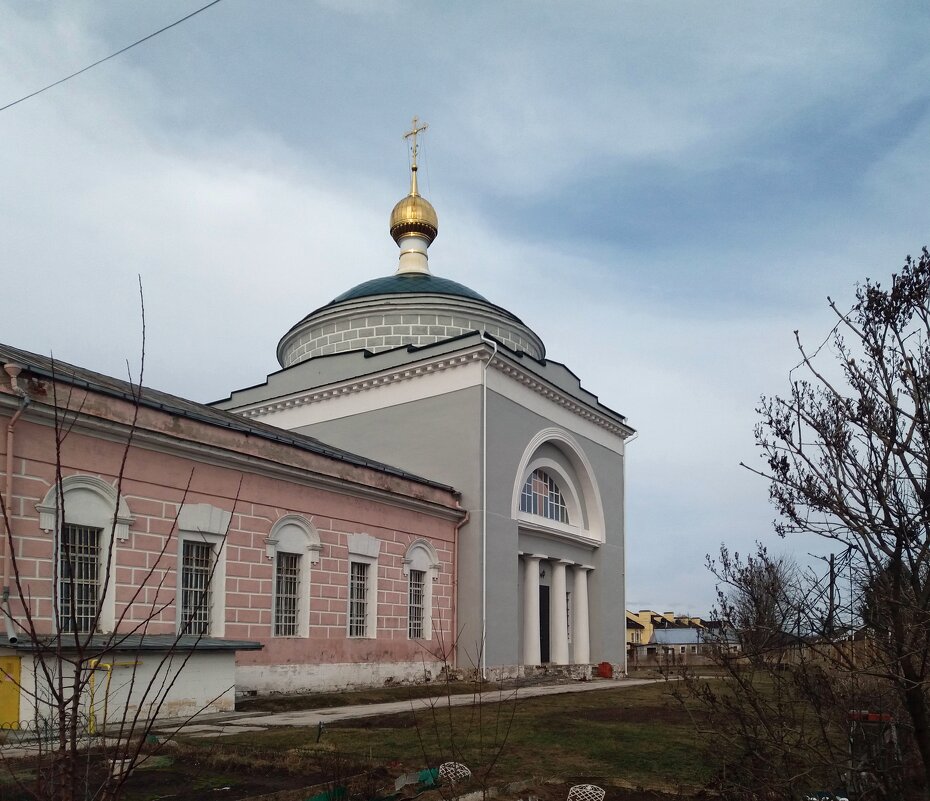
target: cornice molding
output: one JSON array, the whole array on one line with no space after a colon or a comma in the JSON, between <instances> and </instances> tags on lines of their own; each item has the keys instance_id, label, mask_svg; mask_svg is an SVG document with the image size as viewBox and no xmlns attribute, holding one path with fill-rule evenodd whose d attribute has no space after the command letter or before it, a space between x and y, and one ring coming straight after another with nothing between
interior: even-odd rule
<instances>
[{"instance_id":1,"label":"cornice molding","mask_svg":"<svg viewBox=\"0 0 930 801\"><path fill-rule=\"evenodd\" d=\"M478 361L485 362L491 349L487 346L480 345L460 353L443 355L348 381L338 382L321 388L295 393L279 399L244 406L232 411L246 418L263 418L278 412L354 394L456 368ZM600 413L498 353L491 361L489 366L580 417L624 439L632 435L633 430L614 419Z\"/></svg>"},{"instance_id":2,"label":"cornice molding","mask_svg":"<svg viewBox=\"0 0 930 801\"><path fill-rule=\"evenodd\" d=\"M407 381L427 375L436 374L478 361L484 361L484 348L478 346L466 352L437 357L414 364L408 364L356 379L333 383L324 388L308 390L292 394L283 398L251 405L247 405L230 411L247 418L261 418L273 413L371 390L391 384Z\"/></svg>"},{"instance_id":3,"label":"cornice molding","mask_svg":"<svg viewBox=\"0 0 930 801\"><path fill-rule=\"evenodd\" d=\"M593 410L590 406L579 401L563 391L546 382L530 372L509 361L498 356L490 364L504 374L526 386L538 394L565 408L578 416L595 424L624 439L632 434L632 429L608 417Z\"/></svg>"},{"instance_id":4,"label":"cornice molding","mask_svg":"<svg viewBox=\"0 0 930 801\"><path fill-rule=\"evenodd\" d=\"M521 531L548 539L564 542L571 541L589 548L593 551L605 544L604 542L581 532L583 529L564 527L549 525L552 521L543 521L539 518L525 514L521 514L515 518Z\"/></svg>"}]
</instances>

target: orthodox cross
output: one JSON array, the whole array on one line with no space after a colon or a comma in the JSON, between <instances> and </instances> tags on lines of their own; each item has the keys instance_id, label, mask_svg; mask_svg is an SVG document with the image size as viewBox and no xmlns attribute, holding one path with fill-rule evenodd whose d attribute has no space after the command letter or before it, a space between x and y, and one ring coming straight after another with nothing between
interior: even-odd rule
<instances>
[{"instance_id":1,"label":"orthodox cross","mask_svg":"<svg viewBox=\"0 0 930 801\"><path fill-rule=\"evenodd\" d=\"M419 122L418 117L414 116L412 122L412 129L404 134L403 138L408 139L412 138L412 166L415 171L417 164L418 145L417 142L417 135L422 132L428 129L428 123L423 123L422 125L418 125Z\"/></svg>"}]
</instances>

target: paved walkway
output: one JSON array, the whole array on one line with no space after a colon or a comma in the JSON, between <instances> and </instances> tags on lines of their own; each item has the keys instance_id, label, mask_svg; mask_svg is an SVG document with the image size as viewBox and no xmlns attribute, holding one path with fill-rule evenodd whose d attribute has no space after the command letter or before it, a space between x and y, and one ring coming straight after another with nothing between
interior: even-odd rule
<instances>
[{"instance_id":1,"label":"paved walkway","mask_svg":"<svg viewBox=\"0 0 930 801\"><path fill-rule=\"evenodd\" d=\"M203 720L188 725L183 728L184 735L199 737L214 737L265 730L276 726L314 727L328 722L410 712L427 711L430 707L465 706L475 703L475 698L471 693L391 702L272 713L230 713L221 719ZM506 701L552 695L626 688L653 683L662 679L625 679L597 680L567 684L540 685L490 691L479 695L481 702Z\"/></svg>"}]
</instances>

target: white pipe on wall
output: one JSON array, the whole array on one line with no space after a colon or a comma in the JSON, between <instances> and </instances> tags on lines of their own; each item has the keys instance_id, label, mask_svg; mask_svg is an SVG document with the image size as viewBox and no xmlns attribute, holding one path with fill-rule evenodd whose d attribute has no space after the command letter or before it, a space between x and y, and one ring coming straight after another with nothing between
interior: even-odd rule
<instances>
[{"instance_id":1,"label":"white pipe on wall","mask_svg":"<svg viewBox=\"0 0 930 801\"><path fill-rule=\"evenodd\" d=\"M493 350L483 367L482 382L482 488L482 546L481 617L482 615L480 666L483 678L486 678L487 665L486 644L487 612L487 456L487 371L498 352L498 343L483 330L480 337L492 346Z\"/></svg>"}]
</instances>

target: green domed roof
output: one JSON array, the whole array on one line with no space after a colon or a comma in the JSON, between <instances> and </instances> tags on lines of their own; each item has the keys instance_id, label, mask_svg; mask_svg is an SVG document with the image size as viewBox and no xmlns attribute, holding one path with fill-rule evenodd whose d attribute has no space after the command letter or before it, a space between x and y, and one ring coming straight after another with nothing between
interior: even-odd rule
<instances>
[{"instance_id":1,"label":"green domed roof","mask_svg":"<svg viewBox=\"0 0 930 801\"><path fill-rule=\"evenodd\" d=\"M477 300L488 303L487 299L470 288L451 280L427 274L407 273L378 278L361 283L338 296L329 305L360 298L389 294L409 294L407 293L449 295Z\"/></svg>"}]
</instances>

